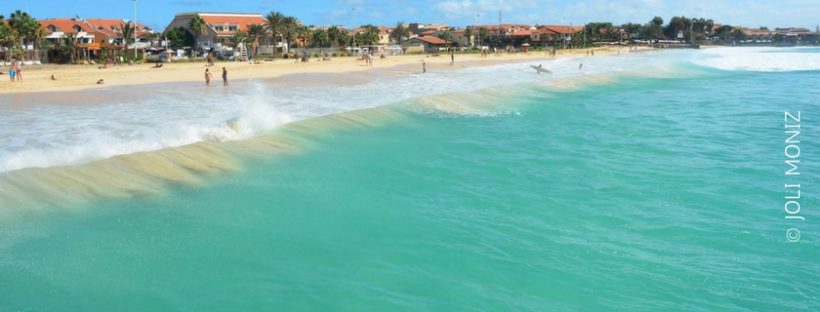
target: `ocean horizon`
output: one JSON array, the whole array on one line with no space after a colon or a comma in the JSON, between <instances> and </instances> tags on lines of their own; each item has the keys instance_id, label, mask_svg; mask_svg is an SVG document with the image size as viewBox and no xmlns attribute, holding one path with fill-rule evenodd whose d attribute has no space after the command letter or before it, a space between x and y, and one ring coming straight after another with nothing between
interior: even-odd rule
<instances>
[{"instance_id":1,"label":"ocean horizon","mask_svg":"<svg viewBox=\"0 0 820 312\"><path fill-rule=\"evenodd\" d=\"M0 311L295 310L376 310L721 311L820 311L820 242L818 238L818 156L820 49L812 47L723 48L663 50L593 56L575 56L408 74L390 71L328 75L320 74L234 81L229 88L188 83L121 86L92 90L0 96ZM551 71L540 75L530 67L539 65Z\"/></svg>"}]
</instances>

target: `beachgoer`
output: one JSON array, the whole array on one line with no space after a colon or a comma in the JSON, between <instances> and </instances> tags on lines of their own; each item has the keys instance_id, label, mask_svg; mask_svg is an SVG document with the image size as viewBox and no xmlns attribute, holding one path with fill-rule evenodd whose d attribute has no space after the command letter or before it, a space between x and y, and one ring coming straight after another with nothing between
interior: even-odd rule
<instances>
[{"instance_id":1,"label":"beachgoer","mask_svg":"<svg viewBox=\"0 0 820 312\"><path fill-rule=\"evenodd\" d=\"M423 59L422 61L423 73L426 73L426 63Z\"/></svg>"},{"instance_id":2,"label":"beachgoer","mask_svg":"<svg viewBox=\"0 0 820 312\"><path fill-rule=\"evenodd\" d=\"M51 80L56 81L57 80L54 74L52 74L50 78Z\"/></svg>"},{"instance_id":3,"label":"beachgoer","mask_svg":"<svg viewBox=\"0 0 820 312\"><path fill-rule=\"evenodd\" d=\"M22 82L23 78L22 73L22 68L20 63L17 63L15 66L15 70L16 80Z\"/></svg>"},{"instance_id":4,"label":"beachgoer","mask_svg":"<svg viewBox=\"0 0 820 312\"><path fill-rule=\"evenodd\" d=\"M581 70L583 66L583 63L580 63L578 69Z\"/></svg>"},{"instance_id":5,"label":"beachgoer","mask_svg":"<svg viewBox=\"0 0 820 312\"><path fill-rule=\"evenodd\" d=\"M451 52L451 62L450 64L451 66L454 65L454 52Z\"/></svg>"},{"instance_id":6,"label":"beachgoer","mask_svg":"<svg viewBox=\"0 0 820 312\"><path fill-rule=\"evenodd\" d=\"M204 75L205 81L205 85L208 86L209 86L212 75L207 67Z\"/></svg>"},{"instance_id":7,"label":"beachgoer","mask_svg":"<svg viewBox=\"0 0 820 312\"><path fill-rule=\"evenodd\" d=\"M11 65L9 71L9 76L12 82L16 81L15 80L15 77L16 73L14 65Z\"/></svg>"},{"instance_id":8,"label":"beachgoer","mask_svg":"<svg viewBox=\"0 0 820 312\"><path fill-rule=\"evenodd\" d=\"M100 85L104 84L104 79L99 79L97 82L98 85Z\"/></svg>"},{"instance_id":9,"label":"beachgoer","mask_svg":"<svg viewBox=\"0 0 820 312\"><path fill-rule=\"evenodd\" d=\"M223 82L223 86L228 86L228 77L227 70L224 66L223 68L222 75Z\"/></svg>"}]
</instances>

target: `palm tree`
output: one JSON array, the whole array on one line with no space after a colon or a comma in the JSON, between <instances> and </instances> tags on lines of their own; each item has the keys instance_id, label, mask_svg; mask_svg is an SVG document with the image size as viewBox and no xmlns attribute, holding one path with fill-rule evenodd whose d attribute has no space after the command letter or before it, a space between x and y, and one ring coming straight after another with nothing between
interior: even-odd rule
<instances>
[{"instance_id":1,"label":"palm tree","mask_svg":"<svg viewBox=\"0 0 820 312\"><path fill-rule=\"evenodd\" d=\"M207 24L201 16L196 13L189 23L189 27L196 38L196 42L198 43L201 36L207 33Z\"/></svg>"},{"instance_id":2,"label":"palm tree","mask_svg":"<svg viewBox=\"0 0 820 312\"><path fill-rule=\"evenodd\" d=\"M247 43L249 37L248 37L247 33L241 30L237 30L234 34L231 39L234 45L234 47L239 47L240 44L244 44Z\"/></svg>"},{"instance_id":3,"label":"palm tree","mask_svg":"<svg viewBox=\"0 0 820 312\"><path fill-rule=\"evenodd\" d=\"M4 16L0 14L0 47L5 47L10 51L12 47L16 44L17 40L18 40L15 32L10 26L1 21L5 20ZM9 61L10 53L6 53L6 61Z\"/></svg>"},{"instance_id":4,"label":"palm tree","mask_svg":"<svg viewBox=\"0 0 820 312\"><path fill-rule=\"evenodd\" d=\"M292 16L286 16L283 21L283 32L284 38L287 44L289 50L291 46L291 42L293 42L297 34L300 23L298 19Z\"/></svg>"},{"instance_id":5,"label":"palm tree","mask_svg":"<svg viewBox=\"0 0 820 312\"><path fill-rule=\"evenodd\" d=\"M265 35L265 30L264 26L260 25L249 25L247 33L248 37L251 41L255 41L259 39L261 37Z\"/></svg>"},{"instance_id":6,"label":"palm tree","mask_svg":"<svg viewBox=\"0 0 820 312\"><path fill-rule=\"evenodd\" d=\"M302 48L305 48L311 45L311 43L313 40L313 32L306 26L297 27L296 36L302 44Z\"/></svg>"},{"instance_id":7,"label":"palm tree","mask_svg":"<svg viewBox=\"0 0 820 312\"><path fill-rule=\"evenodd\" d=\"M379 30L376 26L370 25L364 25L361 28L364 30L358 33L357 32L355 40L360 44L363 45L374 45L378 43L379 39Z\"/></svg>"},{"instance_id":8,"label":"palm tree","mask_svg":"<svg viewBox=\"0 0 820 312\"><path fill-rule=\"evenodd\" d=\"M250 25L247 33L248 41L253 43L253 47L252 55L256 55L258 51L257 51L259 40L262 36L265 36L266 32L265 27L261 25Z\"/></svg>"},{"instance_id":9,"label":"palm tree","mask_svg":"<svg viewBox=\"0 0 820 312\"><path fill-rule=\"evenodd\" d=\"M285 15L281 13L276 11L272 11L265 17L267 25L268 30L272 33L274 45L277 42L276 38L281 35L284 27L284 21L286 17Z\"/></svg>"},{"instance_id":10,"label":"palm tree","mask_svg":"<svg viewBox=\"0 0 820 312\"><path fill-rule=\"evenodd\" d=\"M27 13L17 10L11 14L8 23L11 29L15 32L20 45L25 49L29 43L36 43L38 35L38 30L41 26L37 21Z\"/></svg>"},{"instance_id":11,"label":"palm tree","mask_svg":"<svg viewBox=\"0 0 820 312\"><path fill-rule=\"evenodd\" d=\"M134 37L135 27L133 23L129 22L121 25L123 40L123 45L127 47L130 42L131 44L134 40Z\"/></svg>"},{"instance_id":12,"label":"palm tree","mask_svg":"<svg viewBox=\"0 0 820 312\"><path fill-rule=\"evenodd\" d=\"M314 31L312 35L313 41L319 48L325 48L328 44L330 42L327 31L323 29L318 29Z\"/></svg>"},{"instance_id":13,"label":"palm tree","mask_svg":"<svg viewBox=\"0 0 820 312\"><path fill-rule=\"evenodd\" d=\"M348 40L345 32L335 26L328 28L328 38L331 45L334 45L338 47L343 47L344 45L347 41Z\"/></svg>"},{"instance_id":14,"label":"palm tree","mask_svg":"<svg viewBox=\"0 0 820 312\"><path fill-rule=\"evenodd\" d=\"M70 59L72 64L75 63L75 59L74 48L76 41L76 34L74 33L65 33L64 38L66 46L70 51Z\"/></svg>"}]
</instances>

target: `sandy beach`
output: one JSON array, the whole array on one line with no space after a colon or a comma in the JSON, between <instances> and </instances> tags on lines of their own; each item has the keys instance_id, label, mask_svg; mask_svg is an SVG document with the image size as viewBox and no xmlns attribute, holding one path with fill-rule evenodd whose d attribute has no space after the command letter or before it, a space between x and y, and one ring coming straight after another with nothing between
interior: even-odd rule
<instances>
[{"instance_id":1,"label":"sandy beach","mask_svg":"<svg viewBox=\"0 0 820 312\"><path fill-rule=\"evenodd\" d=\"M310 73L345 73L373 71L375 69L391 69L391 73L399 75L421 71L422 60L427 64L427 71L436 71L456 69L477 66L487 66L506 63L525 62L531 60L552 58L547 52L536 52L511 54L503 53L482 58L479 54L456 54L456 64L451 67L449 55L442 54L437 57L426 55L413 55L391 56L384 59L376 59L373 67L366 67L364 61L354 57L339 57L326 61L314 59L307 63L298 63L294 60L284 59L253 64L241 62L218 62L210 69L214 74L212 83L221 84L221 67L227 67L230 80L277 78L286 75ZM181 63L166 63L161 69L153 68L153 64L122 65L102 68L98 65L41 65L27 66L23 68L24 82L9 82L6 75L0 81L0 94L52 92L53 91L71 91L114 86L203 81L204 62L183 62ZM595 50L596 55L602 55L628 52L627 48L597 48L589 49L559 50L556 57L585 56L588 50ZM96 84L99 79L104 79L104 84ZM3 68L2 72L7 72L7 68ZM53 74L56 80L50 80Z\"/></svg>"}]
</instances>

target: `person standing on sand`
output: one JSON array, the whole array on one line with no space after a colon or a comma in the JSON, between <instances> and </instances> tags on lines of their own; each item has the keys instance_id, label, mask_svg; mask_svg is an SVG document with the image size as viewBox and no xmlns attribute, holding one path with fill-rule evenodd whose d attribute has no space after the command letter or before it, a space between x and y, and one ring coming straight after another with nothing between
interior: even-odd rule
<instances>
[{"instance_id":1,"label":"person standing on sand","mask_svg":"<svg viewBox=\"0 0 820 312\"><path fill-rule=\"evenodd\" d=\"M9 75L11 82L14 82L15 80L16 71L15 70L15 66L12 64L9 68Z\"/></svg>"},{"instance_id":2,"label":"person standing on sand","mask_svg":"<svg viewBox=\"0 0 820 312\"><path fill-rule=\"evenodd\" d=\"M226 67L223 67L222 76L223 82L223 86L228 86L228 82L227 73Z\"/></svg>"},{"instance_id":3,"label":"person standing on sand","mask_svg":"<svg viewBox=\"0 0 820 312\"><path fill-rule=\"evenodd\" d=\"M426 63L423 59L422 61L423 73L426 73Z\"/></svg>"},{"instance_id":4,"label":"person standing on sand","mask_svg":"<svg viewBox=\"0 0 820 312\"><path fill-rule=\"evenodd\" d=\"M454 65L454 53L455 52L451 51L451 62L450 64L451 66Z\"/></svg>"},{"instance_id":5,"label":"person standing on sand","mask_svg":"<svg viewBox=\"0 0 820 312\"><path fill-rule=\"evenodd\" d=\"M205 81L205 85L208 86L209 86L212 75L209 71L209 70L207 67L204 75Z\"/></svg>"},{"instance_id":6,"label":"person standing on sand","mask_svg":"<svg viewBox=\"0 0 820 312\"><path fill-rule=\"evenodd\" d=\"M16 74L16 80L22 82L23 79L21 65L19 62L16 66L15 70Z\"/></svg>"}]
</instances>

